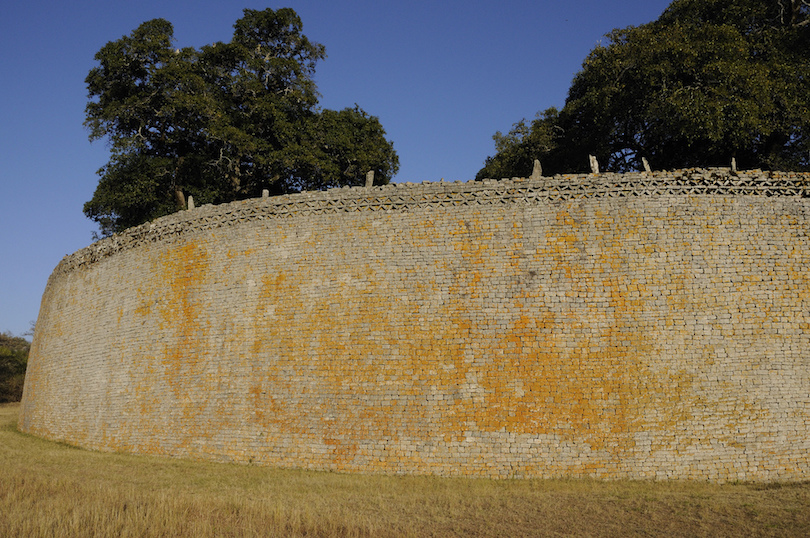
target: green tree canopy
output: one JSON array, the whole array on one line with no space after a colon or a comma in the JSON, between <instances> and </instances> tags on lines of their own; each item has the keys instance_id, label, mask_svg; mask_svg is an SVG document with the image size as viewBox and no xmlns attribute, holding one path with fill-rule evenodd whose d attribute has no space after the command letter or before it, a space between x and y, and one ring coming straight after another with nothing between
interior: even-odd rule
<instances>
[{"instance_id":1,"label":"green tree canopy","mask_svg":"<svg viewBox=\"0 0 810 538\"><path fill-rule=\"evenodd\" d=\"M14 336L5 332L0 332L0 403L19 401L22 395L25 374L30 346L29 342L23 338Z\"/></svg>"},{"instance_id":2,"label":"green tree canopy","mask_svg":"<svg viewBox=\"0 0 810 538\"><path fill-rule=\"evenodd\" d=\"M517 123L504 147L501 133L495 135L497 154L487 160L478 177L502 177L525 174L534 158L542 160L544 169L559 172L583 171L588 168L588 155L595 155L605 168L618 171L640 169L643 156L656 168L727 165L733 156L740 166L752 168L810 170L810 4L805 0L675 0L658 20L642 26L617 29L608 34L609 43L592 50L573 82L564 107L556 116L542 115L525 131L525 123ZM505 169L496 167L510 155L520 155L516 167Z\"/></svg>"},{"instance_id":3,"label":"green tree canopy","mask_svg":"<svg viewBox=\"0 0 810 538\"><path fill-rule=\"evenodd\" d=\"M551 162L558 160L559 146L558 141L560 137L559 112L556 108L550 108L537 114L535 119L528 126L525 119L514 124L511 130L505 135L499 131L493 137L496 149L496 155L487 158L484 167L477 175L477 179L487 178L526 177L532 172L534 160L540 160L546 169L555 167Z\"/></svg>"},{"instance_id":4,"label":"green tree canopy","mask_svg":"<svg viewBox=\"0 0 810 538\"><path fill-rule=\"evenodd\" d=\"M366 171L375 170L375 183L386 184L398 169L398 158L378 119L356 106L339 112L317 109L318 95L313 78L316 62L326 57L324 47L303 36L301 20L291 8L244 11L244 16L235 23L232 42L211 44L200 48L173 48L173 27L168 21L157 19L145 22L129 35L107 44L94 56L98 63L86 79L89 96L85 122L92 140L108 138L112 157L99 172L100 180L92 199L84 205L85 215L99 223L103 236L182 209L189 194L199 203L220 203L260 195L264 188L276 194L300 190L364 184Z\"/></svg>"}]
</instances>

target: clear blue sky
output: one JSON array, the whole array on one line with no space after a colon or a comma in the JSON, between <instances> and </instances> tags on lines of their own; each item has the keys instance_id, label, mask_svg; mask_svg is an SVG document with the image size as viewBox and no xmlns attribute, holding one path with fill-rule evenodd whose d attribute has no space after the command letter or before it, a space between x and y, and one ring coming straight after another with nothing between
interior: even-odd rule
<instances>
[{"instance_id":1,"label":"clear blue sky","mask_svg":"<svg viewBox=\"0 0 810 538\"><path fill-rule=\"evenodd\" d=\"M104 141L89 143L83 123L86 100L85 76L94 65L93 55L108 41L116 40L149 19L164 18L173 23L178 48L231 40L233 22L242 16L242 9L293 7L302 19L305 35L326 46L327 58L317 66L316 77L323 108L340 109L356 104L380 119L400 158L401 168L394 182L471 180L494 150L492 134L551 106L562 107L571 81L588 52L613 28L642 24L658 18L670 0L582 0L575 2L528 0L295 1L263 3L246 0L88 0L58 1L4 1L0 23L0 302L0 331L22 334L35 319L48 277L62 257L90 244L95 225L82 214L83 203L90 199L98 180L96 172L109 158Z\"/></svg>"}]
</instances>

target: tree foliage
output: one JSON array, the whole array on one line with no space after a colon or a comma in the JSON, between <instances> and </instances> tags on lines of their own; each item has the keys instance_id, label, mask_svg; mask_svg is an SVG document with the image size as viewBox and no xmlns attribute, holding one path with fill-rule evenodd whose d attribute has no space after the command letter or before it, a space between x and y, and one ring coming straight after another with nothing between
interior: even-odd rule
<instances>
[{"instance_id":1,"label":"tree foliage","mask_svg":"<svg viewBox=\"0 0 810 538\"><path fill-rule=\"evenodd\" d=\"M19 401L21 399L30 343L21 337L15 337L8 333L0 333L0 403Z\"/></svg>"},{"instance_id":2,"label":"tree foliage","mask_svg":"<svg viewBox=\"0 0 810 538\"><path fill-rule=\"evenodd\" d=\"M533 123L526 135L514 138L487 162L478 177L501 177L524 174L525 162L539 157L545 168L560 172L586 170L589 154L594 155L609 170L623 171L640 168L642 156L658 169L728 164L733 156L745 168L810 170L810 4L805 0L675 0L658 20L642 26L617 29L608 34L609 44L593 49L573 81L565 106L555 118ZM505 170L494 167L502 154L524 154L519 168ZM551 144L544 144L541 151L532 141L537 128L542 140L549 131L555 135ZM494 135L498 145L500 134Z\"/></svg>"},{"instance_id":3,"label":"tree foliage","mask_svg":"<svg viewBox=\"0 0 810 538\"><path fill-rule=\"evenodd\" d=\"M484 170L478 173L478 178L489 177L495 178L512 177L528 177L532 171L534 160L538 159L548 167L552 159L556 159L557 143L559 136L559 111L555 108L551 108L538 113L532 123L527 125L525 118L514 124L511 130L505 135L499 131L493 137L495 143L496 155L486 159Z\"/></svg>"},{"instance_id":4,"label":"tree foliage","mask_svg":"<svg viewBox=\"0 0 810 538\"><path fill-rule=\"evenodd\" d=\"M173 26L163 18L144 22L129 35L107 44L94 56L98 63L86 79L89 97L85 122L92 140L108 138L112 157L99 172L100 181L92 199L83 207L86 215L97 222L105 235L183 208L186 196L192 194L198 203L220 203L259 195L264 188L275 194L334 186L363 184L367 170L374 170L377 183L387 183L398 169L398 159L378 119L356 107L337 112L317 109L318 96L313 77L316 63L325 57L325 48L303 36L301 20L292 9L244 10L244 16L235 23L232 41L195 48L174 49Z\"/></svg>"}]
</instances>

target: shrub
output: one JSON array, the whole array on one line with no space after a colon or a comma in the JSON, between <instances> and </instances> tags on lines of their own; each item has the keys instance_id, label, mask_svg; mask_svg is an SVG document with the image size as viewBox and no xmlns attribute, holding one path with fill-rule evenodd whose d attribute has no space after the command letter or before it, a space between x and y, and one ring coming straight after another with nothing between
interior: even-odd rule
<instances>
[{"instance_id":1,"label":"shrub","mask_svg":"<svg viewBox=\"0 0 810 538\"><path fill-rule=\"evenodd\" d=\"M8 333L0 333L0 403L20 401L22 397L23 387L30 345L28 341L23 338L13 336Z\"/></svg>"}]
</instances>

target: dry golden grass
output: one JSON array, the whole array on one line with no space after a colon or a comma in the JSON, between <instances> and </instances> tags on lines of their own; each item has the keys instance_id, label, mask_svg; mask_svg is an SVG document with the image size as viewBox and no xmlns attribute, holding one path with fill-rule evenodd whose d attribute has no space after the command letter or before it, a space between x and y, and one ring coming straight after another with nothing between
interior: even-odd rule
<instances>
[{"instance_id":1,"label":"dry golden grass","mask_svg":"<svg viewBox=\"0 0 810 538\"><path fill-rule=\"evenodd\" d=\"M771 485L569 480L500 481L425 477L360 476L285 470L86 451L22 434L15 428L19 404L0 405L0 537L79 536L84 537L219 536L806 536L810 535L810 483Z\"/></svg>"}]
</instances>

